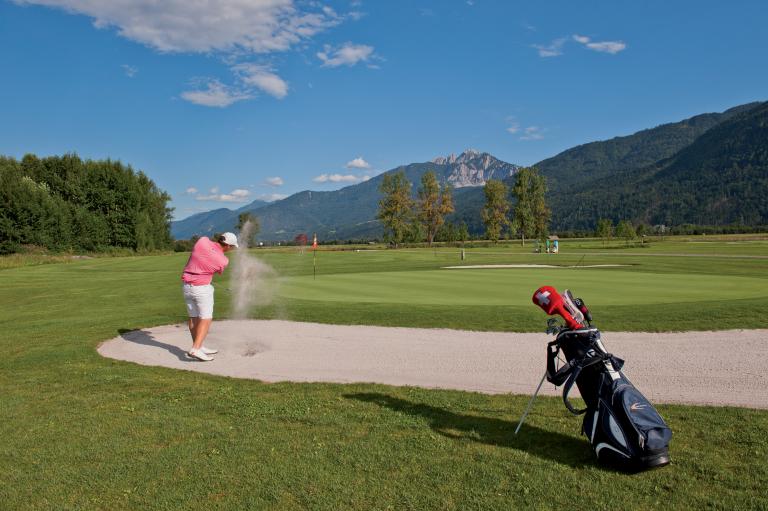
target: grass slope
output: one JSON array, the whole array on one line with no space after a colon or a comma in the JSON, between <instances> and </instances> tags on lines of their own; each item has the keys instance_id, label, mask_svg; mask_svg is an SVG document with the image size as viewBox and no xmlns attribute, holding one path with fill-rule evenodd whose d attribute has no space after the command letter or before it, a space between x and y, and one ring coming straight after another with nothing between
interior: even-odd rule
<instances>
[{"instance_id":1,"label":"grass slope","mask_svg":"<svg viewBox=\"0 0 768 511\"><path fill-rule=\"evenodd\" d=\"M759 509L768 507L764 491L768 478L768 412L734 408L658 407L674 431L671 467L632 476L599 468L580 432L580 419L569 415L557 398L541 398L518 438L511 434L528 398L374 385L271 384L148 367L100 358L94 347L123 330L184 320L178 277L185 255L102 259L3 270L0 297L0 389L0 437L0 509L545 509L573 507L587 508L664 509L717 508ZM655 274L680 274L687 267L693 275L765 275L765 259L615 255L596 249L600 257L637 259ZM355 263L358 253L319 253L321 278L369 268L378 272L434 268L436 257L432 251L382 252L376 262ZM437 327L448 316L435 307L433 316L420 314L424 308L402 303L368 310L363 303L351 320L401 324L417 320ZM285 276L311 275L311 256L292 253L263 253ZM339 302L293 301L285 298L286 313L303 319L339 310ZM471 259L509 259L506 248L471 253ZM227 313L224 283L218 287L219 312ZM521 328L512 320L502 324L488 323L485 328ZM687 247L659 247L653 251L676 253ZM743 313L752 307L737 303L729 308ZM617 309L614 318L628 316Z\"/></svg>"}]
</instances>

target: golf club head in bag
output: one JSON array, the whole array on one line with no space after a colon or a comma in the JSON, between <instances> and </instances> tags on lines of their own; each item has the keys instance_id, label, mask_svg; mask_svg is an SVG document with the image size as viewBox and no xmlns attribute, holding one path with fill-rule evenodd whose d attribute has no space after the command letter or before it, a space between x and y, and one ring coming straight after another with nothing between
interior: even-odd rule
<instances>
[{"instance_id":1,"label":"golf club head in bag","mask_svg":"<svg viewBox=\"0 0 768 511\"><path fill-rule=\"evenodd\" d=\"M585 322L585 317L583 313L577 303L577 299L574 298L571 291L566 289L562 295L563 302L564 306L572 316L576 322L583 326L584 326Z\"/></svg>"},{"instance_id":2,"label":"golf club head in bag","mask_svg":"<svg viewBox=\"0 0 768 511\"><path fill-rule=\"evenodd\" d=\"M533 303L543 309L549 315L559 315L563 318L570 329L578 329L583 327L584 316L574 304L572 297L567 297L568 303L557 291L554 287L548 286L541 286L534 294L532 298ZM570 311L575 311L576 316ZM569 296L570 292L566 291Z\"/></svg>"},{"instance_id":3,"label":"golf club head in bag","mask_svg":"<svg viewBox=\"0 0 768 511\"><path fill-rule=\"evenodd\" d=\"M588 326L591 326L593 319L591 313L588 308L584 302L582 298L574 298L574 302L578 309L581 311Z\"/></svg>"}]
</instances>

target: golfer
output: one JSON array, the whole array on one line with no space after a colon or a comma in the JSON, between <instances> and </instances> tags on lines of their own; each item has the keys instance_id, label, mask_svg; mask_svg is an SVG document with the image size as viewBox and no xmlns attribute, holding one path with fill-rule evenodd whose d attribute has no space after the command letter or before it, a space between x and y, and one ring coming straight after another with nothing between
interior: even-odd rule
<instances>
[{"instance_id":1,"label":"golfer","mask_svg":"<svg viewBox=\"0 0 768 511\"><path fill-rule=\"evenodd\" d=\"M203 344L212 322L214 299L214 289L211 283L214 272L221 274L230 262L224 254L234 248L238 247L237 237L230 231L215 237L215 241L203 236L195 244L191 254L182 274L183 288L183 293L189 316L188 324L193 343L189 356L201 361L211 361L218 350L206 348Z\"/></svg>"}]
</instances>

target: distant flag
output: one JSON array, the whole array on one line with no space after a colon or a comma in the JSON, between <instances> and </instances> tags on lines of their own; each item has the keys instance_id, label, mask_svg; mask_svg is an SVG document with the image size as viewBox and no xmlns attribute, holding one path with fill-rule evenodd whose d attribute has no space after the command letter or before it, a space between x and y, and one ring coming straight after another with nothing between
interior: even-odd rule
<instances>
[{"instance_id":1,"label":"distant flag","mask_svg":"<svg viewBox=\"0 0 768 511\"><path fill-rule=\"evenodd\" d=\"M316 253L317 243L317 235L315 232L313 235L313 241L312 245L313 251L313 279L316 279L316 257L317 251Z\"/></svg>"}]
</instances>

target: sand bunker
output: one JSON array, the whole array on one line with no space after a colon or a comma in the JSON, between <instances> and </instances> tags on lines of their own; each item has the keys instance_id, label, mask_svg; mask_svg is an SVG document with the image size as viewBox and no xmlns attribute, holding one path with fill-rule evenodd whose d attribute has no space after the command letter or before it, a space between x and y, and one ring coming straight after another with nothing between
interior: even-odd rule
<instances>
[{"instance_id":1,"label":"sand bunker","mask_svg":"<svg viewBox=\"0 0 768 511\"><path fill-rule=\"evenodd\" d=\"M171 325L130 332L102 344L97 351L103 356L137 363L273 382L369 382L494 393L531 394L544 371L546 343L552 338L542 333L473 332L452 330L330 325L281 321L214 321L206 345L221 349L214 362L195 362L185 355L191 343L186 325ZM731 330L717 332L647 333L602 332L607 349L627 361L623 371L652 402L722 405L768 408L768 378L761 362L768 357L768 330ZM559 392L550 384L544 383L543 394L555 395Z\"/></svg>"},{"instance_id":2,"label":"sand bunker","mask_svg":"<svg viewBox=\"0 0 768 511\"><path fill-rule=\"evenodd\" d=\"M470 265L450 266L442 267L442 269L481 269L504 268L595 268L618 267L625 267L631 265L619 264L606 264L584 265L557 265L535 264L489 264L485 265Z\"/></svg>"}]
</instances>

